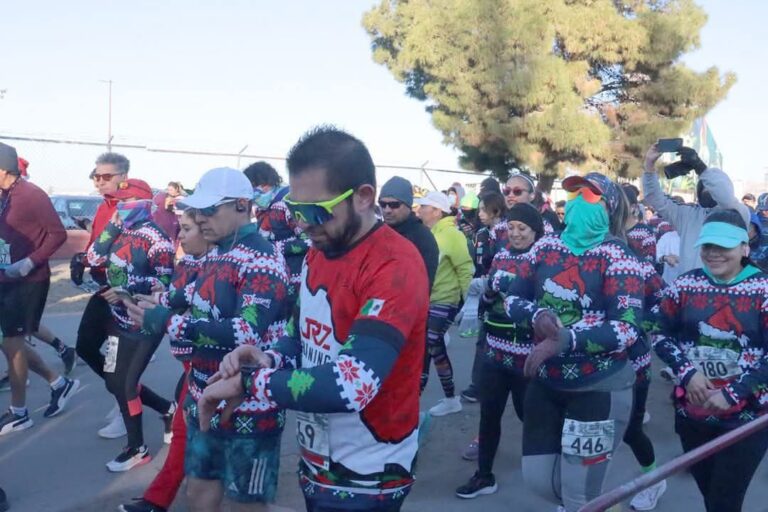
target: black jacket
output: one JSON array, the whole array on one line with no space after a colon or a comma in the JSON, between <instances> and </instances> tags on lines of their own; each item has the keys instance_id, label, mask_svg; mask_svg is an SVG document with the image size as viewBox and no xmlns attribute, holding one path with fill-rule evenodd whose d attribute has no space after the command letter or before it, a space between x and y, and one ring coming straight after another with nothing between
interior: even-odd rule
<instances>
[{"instance_id":1,"label":"black jacket","mask_svg":"<svg viewBox=\"0 0 768 512\"><path fill-rule=\"evenodd\" d=\"M427 271L429 282L430 291L431 291L434 280L439 258L439 250L435 239L429 228L427 228L412 212L409 217L403 222L395 226L391 226L394 230L414 244L423 258Z\"/></svg>"}]
</instances>

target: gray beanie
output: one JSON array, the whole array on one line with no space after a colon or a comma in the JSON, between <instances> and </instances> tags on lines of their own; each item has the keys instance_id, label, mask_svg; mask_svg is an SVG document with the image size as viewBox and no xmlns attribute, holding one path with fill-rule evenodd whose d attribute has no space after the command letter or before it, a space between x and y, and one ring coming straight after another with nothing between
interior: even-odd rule
<instances>
[{"instance_id":1,"label":"gray beanie","mask_svg":"<svg viewBox=\"0 0 768 512\"><path fill-rule=\"evenodd\" d=\"M380 197L392 197L400 201L410 208L413 206L413 188L411 183L407 180L399 176L395 176L386 182L383 186L380 193Z\"/></svg>"},{"instance_id":2,"label":"gray beanie","mask_svg":"<svg viewBox=\"0 0 768 512\"><path fill-rule=\"evenodd\" d=\"M4 170L11 174L17 175L19 174L18 161L18 156L15 148L0 142L0 169Z\"/></svg>"}]
</instances>

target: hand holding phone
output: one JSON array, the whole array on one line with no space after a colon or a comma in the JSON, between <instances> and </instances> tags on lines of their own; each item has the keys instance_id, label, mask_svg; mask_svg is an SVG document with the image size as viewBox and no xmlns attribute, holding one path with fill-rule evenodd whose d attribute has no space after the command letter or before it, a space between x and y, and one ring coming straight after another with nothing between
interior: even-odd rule
<instances>
[{"instance_id":1,"label":"hand holding phone","mask_svg":"<svg viewBox=\"0 0 768 512\"><path fill-rule=\"evenodd\" d=\"M112 289L120 300L123 300L134 304L138 304L138 300L131 295L128 291L122 288L117 287Z\"/></svg>"},{"instance_id":2,"label":"hand holding phone","mask_svg":"<svg viewBox=\"0 0 768 512\"><path fill-rule=\"evenodd\" d=\"M679 152L683 145L683 138L669 138L667 139L659 139L656 144L657 150L661 153L674 153Z\"/></svg>"}]
</instances>

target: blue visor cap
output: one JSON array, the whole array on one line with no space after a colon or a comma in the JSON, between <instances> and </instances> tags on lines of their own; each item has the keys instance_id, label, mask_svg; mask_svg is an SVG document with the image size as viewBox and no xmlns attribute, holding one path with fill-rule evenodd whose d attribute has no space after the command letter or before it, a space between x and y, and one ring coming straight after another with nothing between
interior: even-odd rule
<instances>
[{"instance_id":1,"label":"blue visor cap","mask_svg":"<svg viewBox=\"0 0 768 512\"><path fill-rule=\"evenodd\" d=\"M712 222L703 224L700 234L695 244L695 248L706 244L710 244L729 249L734 248L743 243L749 243L748 234L746 230L728 223L720 222Z\"/></svg>"}]
</instances>

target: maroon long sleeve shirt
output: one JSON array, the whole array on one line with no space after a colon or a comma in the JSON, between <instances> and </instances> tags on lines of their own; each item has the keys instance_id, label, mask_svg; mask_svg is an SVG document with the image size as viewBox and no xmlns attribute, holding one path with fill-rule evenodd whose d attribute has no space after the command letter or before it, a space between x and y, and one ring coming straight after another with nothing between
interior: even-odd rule
<instances>
[{"instance_id":1,"label":"maroon long sleeve shirt","mask_svg":"<svg viewBox=\"0 0 768 512\"><path fill-rule=\"evenodd\" d=\"M10 245L11 264L29 257L36 267L22 280L26 281L43 281L51 277L48 261L55 252L67 239L66 231L47 194L37 186L20 178L8 191L2 191L1 201L7 201L0 217L0 238ZM6 278L4 272L0 272L0 282L20 281L18 279Z\"/></svg>"}]
</instances>

